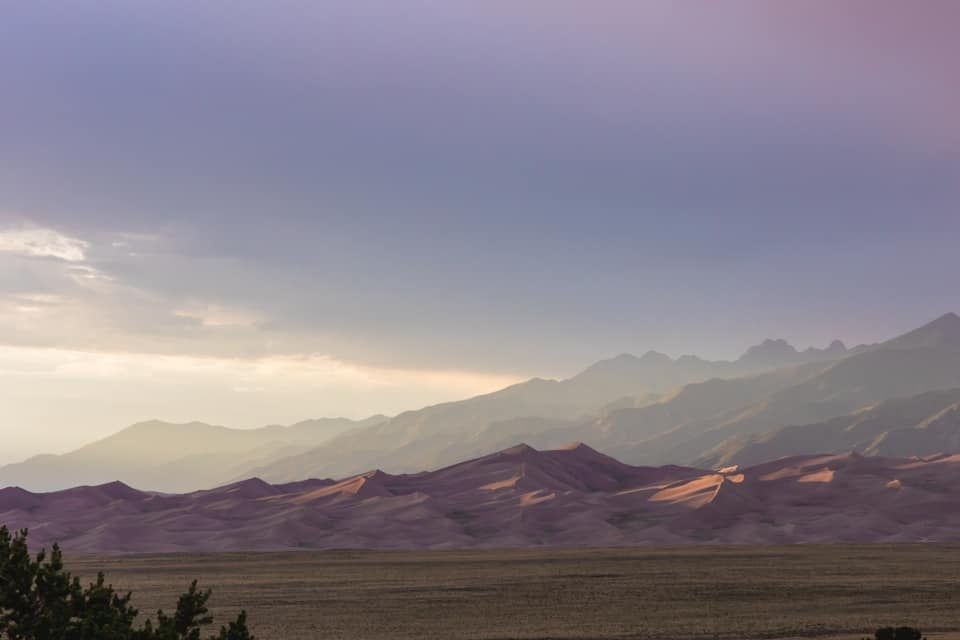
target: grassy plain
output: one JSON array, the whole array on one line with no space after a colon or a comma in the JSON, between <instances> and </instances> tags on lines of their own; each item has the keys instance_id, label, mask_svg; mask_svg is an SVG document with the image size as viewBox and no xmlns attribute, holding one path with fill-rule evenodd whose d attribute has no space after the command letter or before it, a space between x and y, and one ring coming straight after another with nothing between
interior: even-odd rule
<instances>
[{"instance_id":1,"label":"grassy plain","mask_svg":"<svg viewBox=\"0 0 960 640\"><path fill-rule=\"evenodd\" d=\"M195 577L215 591L211 600L218 623L245 607L259 640L349 639L354 640L402 640L600 638L726 639L861 638L878 626L907 624L921 628L930 640L960 640L960 545L916 544L889 546L694 547L575 550L510 550L429 552L341 551L243 554L183 554L67 557L71 570L87 578L102 568L113 585L134 591L135 604L143 611L174 607L177 594Z\"/></svg>"}]
</instances>

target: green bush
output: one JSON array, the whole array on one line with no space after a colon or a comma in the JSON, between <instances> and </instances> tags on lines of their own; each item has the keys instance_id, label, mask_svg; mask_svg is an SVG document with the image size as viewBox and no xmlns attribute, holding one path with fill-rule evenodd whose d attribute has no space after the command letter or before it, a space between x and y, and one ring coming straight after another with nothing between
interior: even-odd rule
<instances>
[{"instance_id":1,"label":"green bush","mask_svg":"<svg viewBox=\"0 0 960 640\"><path fill-rule=\"evenodd\" d=\"M49 557L43 549L33 558L27 546L27 531L23 530L11 535L6 527L0 527L0 638L7 640L201 640L201 628L213 622L206 605L211 592L198 590L196 580L180 598L173 616L158 610L155 621L147 619L137 626L138 611L130 604L131 594L118 594L100 572L95 582L83 587L78 579L65 570L59 545L54 545ZM255 640L246 627L246 612L241 612L236 621L221 629L217 635L208 636L208 640Z\"/></svg>"}]
</instances>

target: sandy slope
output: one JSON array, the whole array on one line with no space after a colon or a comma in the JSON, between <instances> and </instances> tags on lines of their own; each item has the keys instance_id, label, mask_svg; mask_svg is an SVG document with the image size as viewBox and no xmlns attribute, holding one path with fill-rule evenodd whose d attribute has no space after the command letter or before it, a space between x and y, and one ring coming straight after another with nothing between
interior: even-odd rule
<instances>
[{"instance_id":1,"label":"sandy slope","mask_svg":"<svg viewBox=\"0 0 960 640\"><path fill-rule=\"evenodd\" d=\"M30 527L32 542L45 545L58 540L68 549L114 551L234 550L347 547L413 548L721 542L725 543L866 542L921 540L960 540L960 456L907 459L866 458L856 454L788 458L744 469L730 468L719 472L680 467L631 467L579 443L559 450L539 451L524 445L432 472L397 476L375 471L337 481L320 479L275 486L255 478L212 490L180 495L149 494L115 483L36 495L16 488L0 489L0 521L12 527Z\"/></svg>"}]
</instances>

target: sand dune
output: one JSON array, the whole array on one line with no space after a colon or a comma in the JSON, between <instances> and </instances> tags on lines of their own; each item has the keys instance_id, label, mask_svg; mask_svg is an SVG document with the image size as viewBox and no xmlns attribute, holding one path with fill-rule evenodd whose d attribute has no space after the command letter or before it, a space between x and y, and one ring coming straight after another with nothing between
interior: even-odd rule
<instances>
[{"instance_id":1,"label":"sand dune","mask_svg":"<svg viewBox=\"0 0 960 640\"><path fill-rule=\"evenodd\" d=\"M0 489L0 521L11 527L29 527L34 544L48 545L57 540L70 550L119 552L144 551L255 550L310 548L435 548L706 543L884 542L889 541L960 540L960 456L894 459L847 454L786 458L750 467L710 471L684 467L632 467L579 443L558 450L539 451L524 444L432 472L402 475L374 471L340 480L312 480L276 486L255 478L211 490L175 495L141 492L118 482L39 494L16 488Z\"/></svg>"}]
</instances>

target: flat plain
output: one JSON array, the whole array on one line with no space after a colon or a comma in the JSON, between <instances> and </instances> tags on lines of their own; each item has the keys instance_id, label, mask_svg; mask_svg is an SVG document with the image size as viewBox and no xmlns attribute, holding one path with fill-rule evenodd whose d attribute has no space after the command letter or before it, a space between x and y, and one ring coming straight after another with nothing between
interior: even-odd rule
<instances>
[{"instance_id":1,"label":"flat plain","mask_svg":"<svg viewBox=\"0 0 960 640\"><path fill-rule=\"evenodd\" d=\"M86 580L102 569L117 588L134 591L134 603L144 612L174 608L177 595L195 578L214 592L210 602L218 624L246 608L258 640L356 639L386 640L602 638L725 639L864 638L879 626L904 624L921 628L930 640L960 639L960 545L931 544L763 546L455 551L337 551L264 553L68 556L68 567Z\"/></svg>"}]
</instances>

